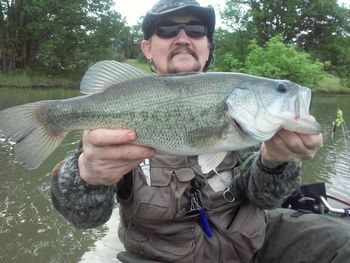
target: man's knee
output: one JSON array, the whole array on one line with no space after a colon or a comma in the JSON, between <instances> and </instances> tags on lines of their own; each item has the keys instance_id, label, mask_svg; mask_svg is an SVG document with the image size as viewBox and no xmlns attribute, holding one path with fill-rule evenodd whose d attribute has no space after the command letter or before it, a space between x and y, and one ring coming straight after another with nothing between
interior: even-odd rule
<instances>
[{"instance_id":1,"label":"man's knee","mask_svg":"<svg viewBox=\"0 0 350 263\"><path fill-rule=\"evenodd\" d=\"M322 215L301 213L293 210L283 209L277 209L272 211L267 212L267 218L268 224L265 243L260 256L262 262L347 262L350 258L350 220L329 216Z\"/></svg>"}]
</instances>

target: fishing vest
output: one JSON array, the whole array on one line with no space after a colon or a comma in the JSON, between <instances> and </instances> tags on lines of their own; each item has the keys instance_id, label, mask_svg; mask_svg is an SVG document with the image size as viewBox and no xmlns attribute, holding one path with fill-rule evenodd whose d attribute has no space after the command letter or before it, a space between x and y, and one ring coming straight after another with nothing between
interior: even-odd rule
<instances>
[{"instance_id":1,"label":"fishing vest","mask_svg":"<svg viewBox=\"0 0 350 263\"><path fill-rule=\"evenodd\" d=\"M216 170L218 174L212 172L204 177L197 162L197 157L174 156L165 154L158 154L149 161L149 166L144 169L134 169L132 176L132 191L129 197L125 200L118 195L120 218L120 222L118 234L126 250L161 262L180 262L184 263L191 262L250 262L255 253L262 247L264 240L266 223L264 211L251 205L243 199L235 196L235 202L229 202L224 198L223 193L226 188L223 182L220 188L221 175L229 175L234 176L234 167L240 163L241 157L234 153L230 153ZM189 205L190 199L189 194L193 190L195 184L201 191L201 204L204 209L212 231L211 238L205 233L196 213L189 214ZM149 169L149 178L147 175Z\"/></svg>"}]
</instances>

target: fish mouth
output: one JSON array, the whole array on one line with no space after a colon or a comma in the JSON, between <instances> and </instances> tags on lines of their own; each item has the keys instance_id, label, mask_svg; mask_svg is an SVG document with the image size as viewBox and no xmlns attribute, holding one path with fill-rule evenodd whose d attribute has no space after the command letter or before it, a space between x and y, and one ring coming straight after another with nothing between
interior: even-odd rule
<instances>
[{"instance_id":1,"label":"fish mouth","mask_svg":"<svg viewBox=\"0 0 350 263\"><path fill-rule=\"evenodd\" d=\"M234 118L228 115L228 121L231 126L242 135L249 136L249 133L248 133L244 130L239 122Z\"/></svg>"},{"instance_id":2,"label":"fish mouth","mask_svg":"<svg viewBox=\"0 0 350 263\"><path fill-rule=\"evenodd\" d=\"M231 118L232 120L231 119L231 124L238 130L242 132L246 133L242 128L241 126L235 119Z\"/></svg>"}]
</instances>

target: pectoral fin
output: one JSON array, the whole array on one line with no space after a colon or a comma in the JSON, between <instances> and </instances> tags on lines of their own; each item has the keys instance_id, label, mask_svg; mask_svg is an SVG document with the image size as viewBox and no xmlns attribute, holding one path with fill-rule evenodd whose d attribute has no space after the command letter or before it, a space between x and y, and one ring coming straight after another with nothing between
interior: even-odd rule
<instances>
[{"instance_id":1,"label":"pectoral fin","mask_svg":"<svg viewBox=\"0 0 350 263\"><path fill-rule=\"evenodd\" d=\"M203 154L198 156L198 162L201 168L203 174L206 174L213 170L223 161L227 154L227 152L219 152L215 153L209 153Z\"/></svg>"}]
</instances>

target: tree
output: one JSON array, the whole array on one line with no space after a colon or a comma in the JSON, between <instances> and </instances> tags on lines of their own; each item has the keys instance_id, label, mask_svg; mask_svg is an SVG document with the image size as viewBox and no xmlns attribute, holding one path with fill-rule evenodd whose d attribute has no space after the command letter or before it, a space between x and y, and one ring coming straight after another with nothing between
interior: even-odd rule
<instances>
[{"instance_id":1,"label":"tree","mask_svg":"<svg viewBox=\"0 0 350 263\"><path fill-rule=\"evenodd\" d=\"M48 68L63 71L67 71L81 68L92 61L112 55L113 43L118 39L125 47L130 39L128 30L123 19L119 13L111 11L113 0L59 0L1 0L0 11L0 72L37 67L44 69Z\"/></svg>"},{"instance_id":2,"label":"tree","mask_svg":"<svg viewBox=\"0 0 350 263\"><path fill-rule=\"evenodd\" d=\"M228 71L237 70L244 65L245 60L249 52L248 48L248 44L242 45L242 43L249 43L251 39L251 36L249 36L247 31L238 30L235 32L231 32L227 30L219 28L214 35L215 39L215 69L221 71Z\"/></svg>"},{"instance_id":3,"label":"tree","mask_svg":"<svg viewBox=\"0 0 350 263\"><path fill-rule=\"evenodd\" d=\"M312 87L321 79L324 73L324 63L317 61L313 61L307 53L299 51L294 47L285 45L281 36L275 36L266 44L266 48L263 48L257 45L256 41L252 41L249 47L250 52L246 59L245 65L241 70L246 73L278 79L286 79L305 85Z\"/></svg>"},{"instance_id":4,"label":"tree","mask_svg":"<svg viewBox=\"0 0 350 263\"><path fill-rule=\"evenodd\" d=\"M339 74L341 70L343 75L350 75L350 64L346 65L348 73L344 72L345 67L344 63L348 60L345 55L348 45L348 39L350 35L350 10L344 6L339 6L336 0L231 0L227 0L225 9L223 12L223 19L235 32L245 30L252 38L256 40L258 45L263 46L272 38L277 35L281 35L283 39L284 43L296 45L312 55L312 57L321 61L330 61L332 65L331 69ZM247 46L247 42L239 44Z\"/></svg>"},{"instance_id":5,"label":"tree","mask_svg":"<svg viewBox=\"0 0 350 263\"><path fill-rule=\"evenodd\" d=\"M327 63L322 63L318 61L313 61L306 52L298 51L295 47L284 44L282 36L276 36L266 43L264 47L259 46L255 40L251 41L248 47L248 54L243 62L239 62L235 57L235 52L227 52L224 57L224 71L233 71L242 72L254 75L278 79L287 79L313 88L317 82L324 76L324 69Z\"/></svg>"},{"instance_id":6,"label":"tree","mask_svg":"<svg viewBox=\"0 0 350 263\"><path fill-rule=\"evenodd\" d=\"M34 65L35 69L40 71L48 69L52 72L60 72L60 71L77 73L85 71L88 65L100 60L107 59L123 60L125 52L124 48L130 40L129 35L129 28L125 24L119 13L109 11L94 17L87 17L84 24L74 28L62 27L49 37L38 53Z\"/></svg>"},{"instance_id":7,"label":"tree","mask_svg":"<svg viewBox=\"0 0 350 263\"><path fill-rule=\"evenodd\" d=\"M302 47L307 48L312 43L320 43L325 36L338 35L349 33L349 10L344 7L340 7L336 0L268 0L227 0L223 15L224 21L233 28L238 28L247 30L252 32L259 45L262 45L276 35L282 35L284 39L287 43L295 43Z\"/></svg>"}]
</instances>

